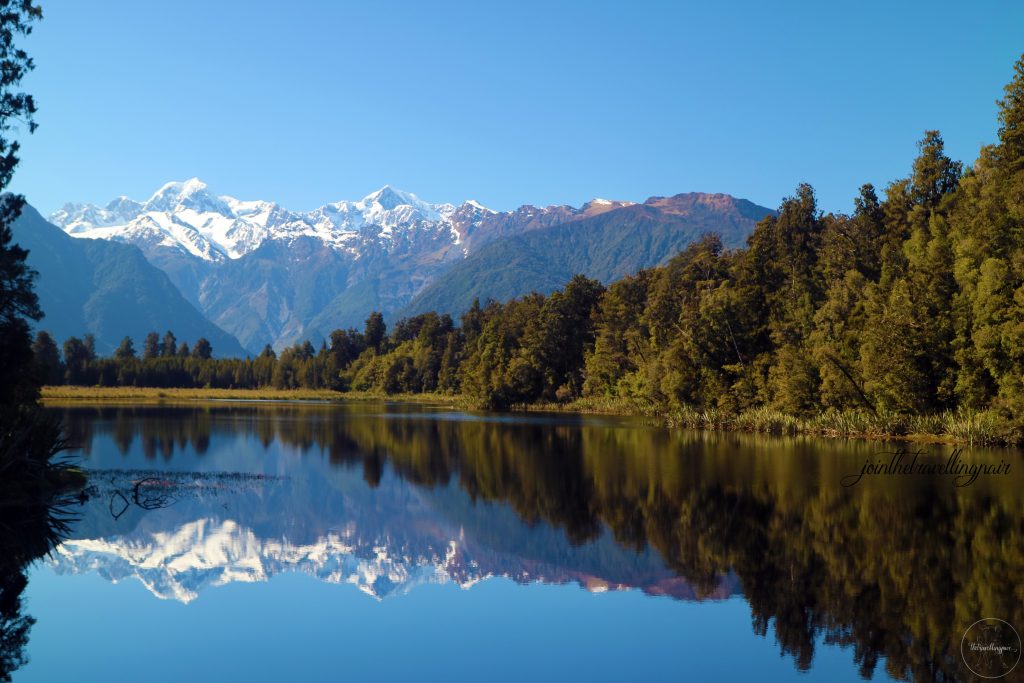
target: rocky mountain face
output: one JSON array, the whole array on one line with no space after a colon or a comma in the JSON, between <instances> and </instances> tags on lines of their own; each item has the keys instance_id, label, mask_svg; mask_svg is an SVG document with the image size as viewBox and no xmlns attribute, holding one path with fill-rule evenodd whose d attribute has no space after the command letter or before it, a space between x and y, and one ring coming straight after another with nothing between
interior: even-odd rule
<instances>
[{"instance_id":1,"label":"rocky mountain face","mask_svg":"<svg viewBox=\"0 0 1024 683\"><path fill-rule=\"evenodd\" d=\"M142 203L122 196L101 207L87 204L65 204L50 220L74 237L124 242L137 246L212 322L237 337L248 350L256 352L266 343L282 346L306 338L317 341L339 327L359 326L372 309L392 314L402 310L446 273L489 245L535 234L539 245L555 227L586 240L595 224L614 234L618 225L623 268L602 270L617 275L632 268L656 265L703 232L720 232L728 245L739 244L768 209L724 195L695 194L653 198L643 204L597 199L580 206L523 206L511 212L496 212L470 200L458 205L426 203L415 195L387 186L357 201L338 201L307 212L292 212L271 201L245 201L212 193L204 183L195 179L167 184ZM506 278L515 294L531 291L531 274L511 273ZM562 242L550 245L555 257L576 246ZM568 279L561 268L546 277L559 285ZM672 238L653 237L645 231L653 225ZM449 301L443 308L460 312Z\"/></svg>"}]
</instances>

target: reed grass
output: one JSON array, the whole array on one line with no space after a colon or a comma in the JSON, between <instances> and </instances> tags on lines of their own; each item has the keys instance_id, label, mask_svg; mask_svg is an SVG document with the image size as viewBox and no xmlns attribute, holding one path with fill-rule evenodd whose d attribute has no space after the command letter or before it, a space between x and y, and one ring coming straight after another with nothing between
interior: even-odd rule
<instances>
[{"instance_id":1,"label":"reed grass","mask_svg":"<svg viewBox=\"0 0 1024 683\"><path fill-rule=\"evenodd\" d=\"M977 411L962 409L937 414L912 416L883 411L875 413L864 410L829 410L810 417L799 417L769 408L761 407L733 414L713 409L703 411L691 408L673 410L666 417L668 424L673 427L715 430L732 430L780 435L804 434L845 438L890 439L959 443L977 446L1003 446L1024 444L1021 427L1005 421L992 411Z\"/></svg>"}]
</instances>

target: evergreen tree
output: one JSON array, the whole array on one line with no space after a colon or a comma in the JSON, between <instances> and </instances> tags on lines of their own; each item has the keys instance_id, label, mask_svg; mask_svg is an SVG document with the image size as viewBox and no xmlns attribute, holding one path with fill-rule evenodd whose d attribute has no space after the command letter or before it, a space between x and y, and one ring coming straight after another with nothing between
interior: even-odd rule
<instances>
[{"instance_id":1,"label":"evergreen tree","mask_svg":"<svg viewBox=\"0 0 1024 683\"><path fill-rule=\"evenodd\" d=\"M65 382L70 385L81 385L87 383L88 373L91 356L88 346L79 338L72 336L65 341L63 347L63 353L66 370Z\"/></svg>"},{"instance_id":2,"label":"evergreen tree","mask_svg":"<svg viewBox=\"0 0 1024 683\"><path fill-rule=\"evenodd\" d=\"M87 333L83 338L82 342L85 350L87 361L94 361L97 357L95 342L95 336L91 333Z\"/></svg>"},{"instance_id":3,"label":"evergreen tree","mask_svg":"<svg viewBox=\"0 0 1024 683\"><path fill-rule=\"evenodd\" d=\"M784 200L777 218L769 216L758 225L750 241L754 267L761 285L768 316L768 328L774 349L763 400L791 413L807 413L818 404L819 373L807 342L814 327L814 312L823 296L823 277L817 266L825 224L817 207L814 192L810 185L801 184L795 195Z\"/></svg>"},{"instance_id":4,"label":"evergreen tree","mask_svg":"<svg viewBox=\"0 0 1024 683\"><path fill-rule=\"evenodd\" d=\"M995 161L1007 175L1013 175L1019 172L1024 164L1024 55L1013 65L1014 76L1004 90L1004 97L997 101L999 109L998 115L999 127L998 131L999 143L993 151Z\"/></svg>"},{"instance_id":5,"label":"evergreen tree","mask_svg":"<svg viewBox=\"0 0 1024 683\"><path fill-rule=\"evenodd\" d=\"M32 351L36 363L39 368L41 381L48 385L54 385L62 383L64 370L59 351L55 341L48 331L39 331L32 346Z\"/></svg>"},{"instance_id":6,"label":"evergreen tree","mask_svg":"<svg viewBox=\"0 0 1024 683\"><path fill-rule=\"evenodd\" d=\"M204 360L208 360L212 358L212 344L205 338L201 337L196 342L195 346L192 351L192 357Z\"/></svg>"},{"instance_id":7,"label":"evergreen tree","mask_svg":"<svg viewBox=\"0 0 1024 683\"><path fill-rule=\"evenodd\" d=\"M346 369L366 349L366 343L363 335L353 328L346 330L334 330L330 336L330 347L329 352L333 358L336 366L339 370Z\"/></svg>"},{"instance_id":8,"label":"evergreen tree","mask_svg":"<svg viewBox=\"0 0 1024 683\"><path fill-rule=\"evenodd\" d=\"M169 329L164 336L160 348L160 355L163 357L170 358L175 356L177 352L176 337Z\"/></svg>"},{"instance_id":9,"label":"evergreen tree","mask_svg":"<svg viewBox=\"0 0 1024 683\"><path fill-rule=\"evenodd\" d=\"M952 307L955 318L955 360L958 366L956 394L965 403L973 407L984 407L992 403L1011 421L1019 421L1024 414L1024 284L1024 174L1024 59L1023 55L1014 66L1014 77L1006 87L1004 98L998 101L999 142L983 148L974 168L961 181L954 208L950 214L949 236L955 256L954 274L958 290Z\"/></svg>"},{"instance_id":10,"label":"evergreen tree","mask_svg":"<svg viewBox=\"0 0 1024 683\"><path fill-rule=\"evenodd\" d=\"M894 194L886 201L892 205L886 213L887 234L904 236L902 267L890 271L888 278L884 277L868 305L862 366L866 385L879 393L878 399L886 407L905 412L932 411L954 407L957 381L954 344L955 330L952 312L957 286L953 272L953 256L947 218L962 172L961 165L945 155L942 137L937 131L927 131L918 145L919 154L913 165L911 177L904 183L893 185ZM886 338L895 336L904 337L899 340Z\"/></svg>"},{"instance_id":11,"label":"evergreen tree","mask_svg":"<svg viewBox=\"0 0 1024 683\"><path fill-rule=\"evenodd\" d=\"M584 393L588 395L616 396L622 394L635 393L623 385L627 378L636 373L651 353L649 341L650 335L642 318L647 304L648 292L655 271L646 270L633 277L627 277L612 284L603 296L595 313L595 341L586 358L584 372Z\"/></svg>"},{"instance_id":12,"label":"evergreen tree","mask_svg":"<svg viewBox=\"0 0 1024 683\"><path fill-rule=\"evenodd\" d=\"M114 354L114 357L119 360L126 360L135 358L136 354L133 341L130 336L125 336L120 343Z\"/></svg>"},{"instance_id":13,"label":"evergreen tree","mask_svg":"<svg viewBox=\"0 0 1024 683\"><path fill-rule=\"evenodd\" d=\"M386 327L382 314L376 311L371 313L365 322L364 337L366 347L381 352L383 351L383 344L386 338Z\"/></svg>"},{"instance_id":14,"label":"evergreen tree","mask_svg":"<svg viewBox=\"0 0 1024 683\"><path fill-rule=\"evenodd\" d=\"M156 358L162 355L162 352L159 335L154 331L147 334L144 342L143 355L143 359L151 359Z\"/></svg>"}]
</instances>

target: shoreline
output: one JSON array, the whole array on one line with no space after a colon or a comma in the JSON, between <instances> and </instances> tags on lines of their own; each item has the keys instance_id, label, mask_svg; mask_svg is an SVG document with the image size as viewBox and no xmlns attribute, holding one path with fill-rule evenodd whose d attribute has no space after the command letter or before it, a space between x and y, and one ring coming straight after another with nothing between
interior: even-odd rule
<instances>
[{"instance_id":1,"label":"shoreline","mask_svg":"<svg viewBox=\"0 0 1024 683\"><path fill-rule=\"evenodd\" d=\"M435 393L386 395L369 392L341 392L330 390L297 389L293 390L261 389L228 389L129 387L47 386L41 389L41 400L44 405L84 403L110 403L127 402L141 404L205 401L273 402L315 402L332 403L355 402L389 402L462 406L462 397Z\"/></svg>"},{"instance_id":2,"label":"shoreline","mask_svg":"<svg viewBox=\"0 0 1024 683\"><path fill-rule=\"evenodd\" d=\"M756 433L778 436L795 436L976 446L1015 447L1024 444L1021 427L1005 424L990 412L957 411L934 415L913 416L832 410L809 417L799 417L764 408L752 409L736 415L716 411L678 410L667 412L650 403L625 399L584 398L568 403L545 403L514 406L511 412L540 412L594 414L653 418L670 428L707 431ZM46 386L40 391L43 406L87 404L130 404L153 405L178 402L227 401L262 403L310 402L333 403L385 402L446 407L457 410L479 410L467 396L435 393L407 394L385 394L369 392L298 389L293 390L124 387Z\"/></svg>"}]
</instances>

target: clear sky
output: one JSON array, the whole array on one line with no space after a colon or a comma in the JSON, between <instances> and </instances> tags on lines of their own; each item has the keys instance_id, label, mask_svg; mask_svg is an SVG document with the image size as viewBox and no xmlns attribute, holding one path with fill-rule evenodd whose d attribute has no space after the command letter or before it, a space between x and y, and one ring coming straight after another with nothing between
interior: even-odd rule
<instances>
[{"instance_id":1,"label":"clear sky","mask_svg":"<svg viewBox=\"0 0 1024 683\"><path fill-rule=\"evenodd\" d=\"M220 194L275 200L300 211L341 199L356 199L389 182L433 202L476 199L499 210L524 204L580 203L595 197L637 200L688 191L727 192L773 208L802 181L813 183L826 210L849 210L860 183L882 185L907 173L923 130L940 128L952 156L972 163L980 145L996 139L996 101L1024 47L1024 3L1016 2L587 2L380 2L178 0L174 3L133 0L41 0L45 17L26 44L38 65L25 87L39 99L38 132L23 141L23 161L12 186L45 213L68 201L105 202L120 194L143 200L166 181L199 176Z\"/></svg>"}]
</instances>

